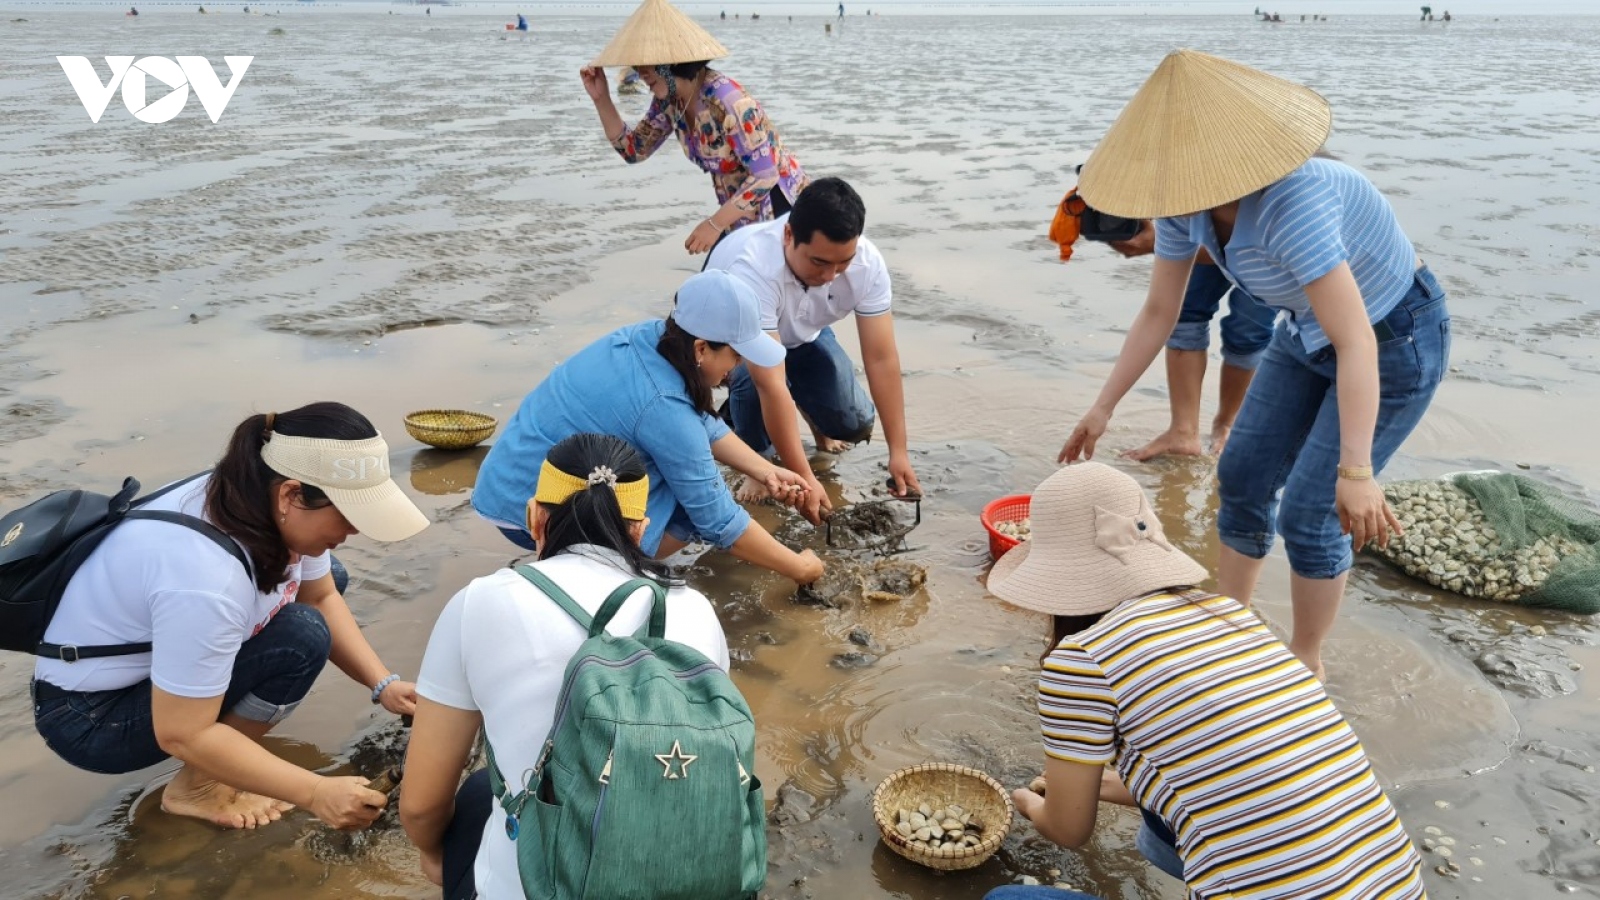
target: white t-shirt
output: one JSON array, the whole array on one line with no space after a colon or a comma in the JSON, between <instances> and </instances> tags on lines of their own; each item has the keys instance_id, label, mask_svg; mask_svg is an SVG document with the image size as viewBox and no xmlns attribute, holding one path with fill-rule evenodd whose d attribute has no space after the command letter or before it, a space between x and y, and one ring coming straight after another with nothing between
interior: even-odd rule
<instances>
[{"instance_id":1,"label":"white t-shirt","mask_svg":"<svg viewBox=\"0 0 1600 900\"><path fill-rule=\"evenodd\" d=\"M521 773L533 767L548 736L567 663L587 636L570 616L513 569L504 569L472 581L449 601L435 623L417 681L418 692L429 700L459 709L481 711L486 734L502 773ZM618 555L598 547L584 545L533 564L592 615L613 589L631 578ZM729 665L726 639L713 607L704 595L689 587L674 587L669 589L665 637L692 647L726 671ZM495 807L489 816L474 865L476 890L483 900L522 900L515 842L506 837L503 814ZM623 605L606 630L617 635L632 634L646 622L650 593L641 589Z\"/></svg>"},{"instance_id":2,"label":"white t-shirt","mask_svg":"<svg viewBox=\"0 0 1600 900\"><path fill-rule=\"evenodd\" d=\"M319 579L331 570L329 554L292 560L283 580L271 594L261 594L240 562L203 534L172 522L130 520L114 528L72 577L45 633L47 643L91 645L153 642L153 652L82 660L73 663L41 658L36 662L35 677L70 691L120 690L149 678L156 687L182 698L208 698L223 695L230 683L235 656L244 642L261 631L281 607L294 601L302 581ZM175 490L141 508L156 510L175 510L204 519L204 498L210 475Z\"/></svg>"},{"instance_id":3,"label":"white t-shirt","mask_svg":"<svg viewBox=\"0 0 1600 900\"><path fill-rule=\"evenodd\" d=\"M749 225L730 233L712 252L706 268L728 271L753 286L760 302L761 329L778 334L780 342L789 349L814 341L823 329L853 314L867 318L890 312L892 296L890 277L882 255L866 236L859 238L855 257L843 273L826 286L808 287L793 274L784 255L784 230L789 219L787 214L769 222Z\"/></svg>"}]
</instances>

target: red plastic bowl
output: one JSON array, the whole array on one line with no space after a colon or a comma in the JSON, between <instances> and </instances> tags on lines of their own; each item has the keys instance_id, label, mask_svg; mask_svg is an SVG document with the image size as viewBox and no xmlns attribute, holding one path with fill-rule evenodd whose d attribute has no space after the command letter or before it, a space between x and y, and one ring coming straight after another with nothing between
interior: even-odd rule
<instances>
[{"instance_id":1,"label":"red plastic bowl","mask_svg":"<svg viewBox=\"0 0 1600 900\"><path fill-rule=\"evenodd\" d=\"M981 520L989 536L989 545L992 558L997 560L1008 550L1017 545L1020 541L997 530L996 525L1002 522L1018 522L1030 516L1031 495L1009 495L990 502L982 509Z\"/></svg>"}]
</instances>

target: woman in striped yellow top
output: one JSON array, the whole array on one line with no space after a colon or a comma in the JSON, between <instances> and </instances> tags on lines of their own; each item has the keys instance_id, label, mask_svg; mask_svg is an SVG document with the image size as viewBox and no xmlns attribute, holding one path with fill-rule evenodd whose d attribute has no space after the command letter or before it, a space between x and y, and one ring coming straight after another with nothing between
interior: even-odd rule
<instances>
[{"instance_id":1,"label":"woman in striped yellow top","mask_svg":"<svg viewBox=\"0 0 1600 900\"><path fill-rule=\"evenodd\" d=\"M1033 539L1010 551L993 567L989 591L1010 603L1053 615L1052 647L1043 659L1038 702L1046 754L1046 797L1020 790L1014 796L1018 809L1046 837L1066 847L1081 847L1093 832L1099 800L1131 803L1146 812L1139 847L1161 865L1164 846L1152 838L1168 830L1177 854L1163 868L1186 881L1191 899L1339 898L1347 900L1424 898L1420 861L1354 734L1312 675L1252 612L1232 599L1194 590L1207 572L1167 541L1143 491L1131 478L1101 463L1083 463L1057 470L1032 496ZM1007 887L989 897L1020 900L1041 889ZM1063 893L1045 889L1036 896L1061 900Z\"/></svg>"}]
</instances>

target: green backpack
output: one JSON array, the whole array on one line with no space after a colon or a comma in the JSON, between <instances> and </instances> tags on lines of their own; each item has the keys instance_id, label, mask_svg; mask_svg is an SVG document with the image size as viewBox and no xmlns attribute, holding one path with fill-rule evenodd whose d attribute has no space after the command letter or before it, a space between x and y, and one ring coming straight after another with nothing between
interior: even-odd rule
<instances>
[{"instance_id":1,"label":"green backpack","mask_svg":"<svg viewBox=\"0 0 1600 900\"><path fill-rule=\"evenodd\" d=\"M490 785L506 817L506 836L516 842L519 872L525 895L532 900L652 898L656 900L722 900L755 896L766 880L765 810L760 782L754 777L755 728L750 708L730 679L718 666L688 646L665 639L666 588L646 579L634 579L613 590L592 618L548 577L527 565L515 568L589 633L567 665L552 727L535 766L524 773L520 791L511 791L488 749ZM613 636L604 629L629 596L642 587L653 592L653 608L647 624L632 636Z\"/></svg>"}]
</instances>

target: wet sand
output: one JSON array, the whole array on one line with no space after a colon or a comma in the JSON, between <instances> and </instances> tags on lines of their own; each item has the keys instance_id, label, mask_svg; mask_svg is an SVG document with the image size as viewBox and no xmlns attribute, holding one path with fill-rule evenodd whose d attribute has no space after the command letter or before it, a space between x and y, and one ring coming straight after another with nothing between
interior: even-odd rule
<instances>
[{"instance_id":1,"label":"wet sand","mask_svg":"<svg viewBox=\"0 0 1600 900\"><path fill-rule=\"evenodd\" d=\"M774 810L769 896L976 898L994 884L1051 872L1108 898L1179 898L1183 891L1137 857L1131 818L1113 813L1086 852L1057 851L1019 824L997 858L968 873L932 874L879 847L867 804L872 786L898 766L934 759L969 763L1020 786L1042 765L1030 695L1043 622L984 595L987 543L976 516L985 501L1034 486L1111 366L1149 266L1088 245L1063 267L1044 235L1055 200L1126 98L1168 48L1192 45L1316 85L1335 106L1333 152L1372 176L1449 292L1456 326L1452 374L1389 478L1516 464L1592 498L1600 482L1600 372L1594 361L1600 125L1593 116L1600 18L1505 18L1420 26L1407 16L1265 26L1248 18L874 18L823 33L821 19L708 22L734 54L722 67L760 98L809 172L848 177L868 201L868 231L892 267L914 457L929 496L905 558L928 568L926 589L903 603L818 608L794 603L792 586L709 552L691 576L719 605L762 736L758 770ZM515 556L466 504L477 456L427 450L402 432L406 410L455 405L505 416L552 365L608 329L666 311L672 288L699 267L680 243L711 206L709 184L670 147L642 166L624 166L606 145L574 72L617 25L610 18L537 20L528 41L504 40L502 15L291 9L277 18L153 9L135 23L106 11L7 11L0 23L0 449L0 507L69 482L107 486L130 473L153 485L207 466L239 417L323 398L347 400L374 419L395 448L395 473L437 524L399 547L356 539L339 552L355 575L350 601L389 666L414 676L434 614L458 587ZM1594 624L1590 620L1452 599L1363 559L1327 653L1332 695L1360 734L1416 842L1451 837L1459 878L1434 874L1446 858L1425 852L1433 897L1600 895ZM0 668L0 897L430 897L407 845L391 830L338 854L304 813L254 834L228 834L163 816L141 792L171 766L120 777L81 774L55 759L33 732L26 691L31 662L6 653ZM53 55L254 53L255 61L217 126L191 107L167 125L139 124L116 102L91 126ZM333 671L273 741L301 765L342 771L354 741L385 724L360 690ZM1212 465L1204 459L1133 465L1176 541L1203 561L1214 561ZM1159 365L1123 404L1101 453L1136 447L1167 424ZM877 442L825 463L840 502L866 498L882 479L884 448ZM1287 567L1274 555L1259 604L1274 623L1287 623ZM756 513L793 543L824 549L823 536L776 509ZM838 664L857 628L871 633L868 665Z\"/></svg>"}]
</instances>

